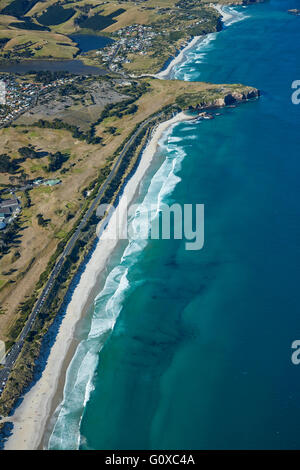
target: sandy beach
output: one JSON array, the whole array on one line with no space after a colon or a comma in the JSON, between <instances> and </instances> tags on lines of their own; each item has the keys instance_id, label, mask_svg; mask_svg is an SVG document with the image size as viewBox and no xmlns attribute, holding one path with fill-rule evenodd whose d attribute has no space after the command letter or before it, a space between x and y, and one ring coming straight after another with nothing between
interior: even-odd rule
<instances>
[{"instance_id":1,"label":"sandy beach","mask_svg":"<svg viewBox=\"0 0 300 470\"><path fill-rule=\"evenodd\" d=\"M168 79L168 76L175 65L179 64L184 58L185 53L194 46L201 38L202 40L202 36L195 36L189 43L186 47L183 48L180 52L170 63L166 69L156 74L155 77L159 79Z\"/></svg>"},{"instance_id":2,"label":"sandy beach","mask_svg":"<svg viewBox=\"0 0 300 470\"><path fill-rule=\"evenodd\" d=\"M47 363L41 377L26 395L20 405L8 420L14 423L13 433L5 445L5 450L34 450L40 446L49 416L58 403L53 404L56 395L61 398L65 379L65 371L74 351L74 344L72 351L71 348L77 323L92 304L95 294L93 290L101 273L105 268L107 262L113 250L118 243L118 239L110 239L107 235L110 230L117 234L116 226L117 222L116 212L126 215L127 207L131 202L146 171L149 167L161 136L172 124L193 118L183 112L178 114L173 118L158 125L153 134L151 139L143 152L140 162L135 172L129 180L126 185L119 203L119 211L114 212L100 237L94 252L92 256L86 265L69 303L54 344L50 352Z\"/></svg>"},{"instance_id":3,"label":"sandy beach","mask_svg":"<svg viewBox=\"0 0 300 470\"><path fill-rule=\"evenodd\" d=\"M139 164L135 172L126 184L119 203L118 220L115 212L111 217L105 229L101 234L93 255L86 265L69 303L54 344L50 352L46 366L41 377L24 397L23 401L10 418L5 420L13 422L14 426L13 433L6 443L5 450L32 450L40 448L49 418L62 398L66 370L78 344L74 345L75 330L79 321L91 305L96 294L95 288L100 275L105 270L106 264L118 242L118 238L109 237L109 232L117 233L116 224L126 216L128 206L131 202L145 173L150 165L160 138L167 128L178 122L193 118L182 112L178 114L173 118L158 125L153 133L152 137L143 153ZM160 79L167 79L173 67L182 61L186 52L202 39L202 36L196 36L189 43L170 63L166 69L154 76ZM230 19L231 15L223 11L221 5L212 5L222 16L224 22Z\"/></svg>"},{"instance_id":4,"label":"sandy beach","mask_svg":"<svg viewBox=\"0 0 300 470\"><path fill-rule=\"evenodd\" d=\"M205 37L203 36L195 36L189 43L186 47L183 48L177 56L173 59L165 70L163 70L155 75L154 76L159 79L168 79L169 75L173 68L184 60L184 57L187 51L193 47L200 41ZM211 4L212 7L215 8L222 17L222 20L224 23L232 18L231 14L224 11L222 7L222 5L216 4Z\"/></svg>"}]
</instances>

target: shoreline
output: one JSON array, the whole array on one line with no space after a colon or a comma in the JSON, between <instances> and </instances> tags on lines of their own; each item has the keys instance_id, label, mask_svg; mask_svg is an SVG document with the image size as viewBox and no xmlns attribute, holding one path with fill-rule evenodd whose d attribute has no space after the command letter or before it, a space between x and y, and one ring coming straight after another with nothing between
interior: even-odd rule
<instances>
[{"instance_id":1,"label":"shoreline","mask_svg":"<svg viewBox=\"0 0 300 470\"><path fill-rule=\"evenodd\" d=\"M196 45L196 43L204 38L206 36L194 36L185 47L180 50L179 54L175 56L171 62L169 64L166 69L163 70L154 75L157 79L165 80L168 79L168 76L174 67L183 61L185 53L191 48Z\"/></svg>"},{"instance_id":2,"label":"shoreline","mask_svg":"<svg viewBox=\"0 0 300 470\"><path fill-rule=\"evenodd\" d=\"M98 286L107 264L119 240L102 240L109 230L114 230L115 219L113 215L109 220L93 251L92 255L84 267L77 284L73 291L54 342L49 354L46 366L40 378L24 396L22 402L15 410L13 415L7 420L14 424L12 434L5 443L5 450L28 450L43 449L44 442L50 437L51 419L56 409L62 401L67 370L73 357L80 340L75 335L77 327L81 319L86 316L98 292ZM118 204L120 207L127 198L127 204L120 208L122 214L131 203L144 176L151 163L158 146L158 142L165 131L176 122L195 119L182 111L173 118L158 125L142 154L140 161L135 171L126 184ZM184 60L186 52L207 36L207 35L193 37L185 47L181 49L165 69L153 76L158 79L166 79L174 67ZM211 4L222 16L223 23L233 17L222 10L222 5Z\"/></svg>"},{"instance_id":3,"label":"shoreline","mask_svg":"<svg viewBox=\"0 0 300 470\"><path fill-rule=\"evenodd\" d=\"M196 36L191 39L186 46L182 48L179 52L171 61L166 68L154 75L155 78L164 80L169 79L169 76L175 66L179 64L184 60L186 52L196 45L197 43L202 41L208 34L202 36ZM234 16L228 13L223 10L224 5L218 4L211 4L210 6L213 8L221 15L223 24L226 26L225 23L230 20ZM209 33L210 35L214 33Z\"/></svg>"},{"instance_id":4,"label":"shoreline","mask_svg":"<svg viewBox=\"0 0 300 470\"><path fill-rule=\"evenodd\" d=\"M108 261L119 240L109 240L106 234L110 231L115 234L116 218L116 211L110 218L106 227L98 241L91 257L85 266L71 297L53 345L50 351L46 366L40 378L24 396L22 402L15 410L13 414L9 419L14 425L11 435L5 444L5 450L35 450L42 447L52 413L57 407L61 401L65 382L66 372L79 342L76 338L75 334L78 323L84 317L94 300L99 279L105 270ZM119 215L121 210L123 222L127 208L132 201L142 180L152 161L154 155L158 147L160 138L169 127L179 122L194 119L194 117L182 112L158 125L142 154L138 167L126 184L119 201Z\"/></svg>"}]
</instances>

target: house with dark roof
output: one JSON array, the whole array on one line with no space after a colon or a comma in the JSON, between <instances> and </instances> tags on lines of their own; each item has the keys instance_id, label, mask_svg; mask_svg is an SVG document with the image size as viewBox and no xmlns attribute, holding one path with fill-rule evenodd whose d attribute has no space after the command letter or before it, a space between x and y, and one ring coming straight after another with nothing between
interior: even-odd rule
<instances>
[{"instance_id":1,"label":"house with dark roof","mask_svg":"<svg viewBox=\"0 0 300 470\"><path fill-rule=\"evenodd\" d=\"M17 198L14 198L10 199L2 199L0 202L0 213L3 213L7 215L7 216L11 215L16 212L19 212L21 208L21 205L18 199Z\"/></svg>"}]
</instances>

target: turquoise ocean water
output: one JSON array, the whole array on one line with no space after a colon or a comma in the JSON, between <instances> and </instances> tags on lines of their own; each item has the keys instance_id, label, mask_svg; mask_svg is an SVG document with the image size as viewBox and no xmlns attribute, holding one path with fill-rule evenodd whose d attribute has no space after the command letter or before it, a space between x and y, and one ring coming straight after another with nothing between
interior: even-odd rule
<instances>
[{"instance_id":1,"label":"turquoise ocean water","mask_svg":"<svg viewBox=\"0 0 300 470\"><path fill-rule=\"evenodd\" d=\"M262 89L261 99L221 111L222 115L210 121L180 123L165 132L151 168L143 181L137 201L144 207L165 202L205 204L205 245L201 251L185 251L185 241L175 240L130 241L119 246L111 259L105 285L99 285L99 293L89 315L81 325L82 340L68 371L63 403L56 415L56 423L49 442L50 449L255 449L300 448L300 368L291 363L291 342L300 338L299 302L300 248L300 132L300 107L291 103L291 83L300 77L300 18L287 14L286 9L300 7L297 0L272 0L268 3L233 9L234 17L220 33L210 35L187 53L185 59L172 73L172 78L220 83L243 83ZM144 211L140 210L130 223L139 224Z\"/></svg>"}]
</instances>

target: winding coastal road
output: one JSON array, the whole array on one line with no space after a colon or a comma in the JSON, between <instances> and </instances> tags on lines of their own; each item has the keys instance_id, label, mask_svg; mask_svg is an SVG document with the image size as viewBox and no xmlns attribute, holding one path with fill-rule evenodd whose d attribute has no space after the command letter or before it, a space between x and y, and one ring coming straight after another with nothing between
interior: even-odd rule
<instances>
[{"instance_id":1,"label":"winding coastal road","mask_svg":"<svg viewBox=\"0 0 300 470\"><path fill-rule=\"evenodd\" d=\"M110 173L104 183L100 188L98 193L91 205L81 220L76 230L68 242L63 252L54 267L47 282L30 315L18 339L9 352L6 357L5 365L0 371L0 395L2 392L6 382L19 355L24 344L25 340L33 325L33 324L53 286L56 277L61 269L67 255L69 255L80 236L84 227L98 206L101 199L110 183L114 177L119 166L126 154L128 150L143 129L149 125L153 121L162 116L163 113L159 113L143 122L138 128L125 145L119 156L114 164Z\"/></svg>"}]
</instances>

